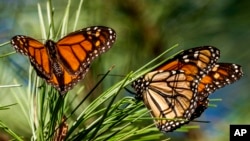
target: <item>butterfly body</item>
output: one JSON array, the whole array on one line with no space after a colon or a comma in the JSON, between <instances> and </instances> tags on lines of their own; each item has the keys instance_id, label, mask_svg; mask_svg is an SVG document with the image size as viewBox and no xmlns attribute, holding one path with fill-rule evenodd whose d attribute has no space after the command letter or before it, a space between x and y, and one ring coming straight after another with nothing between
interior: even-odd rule
<instances>
[{"instance_id":1,"label":"butterfly body","mask_svg":"<svg viewBox=\"0 0 250 141\"><path fill-rule=\"evenodd\" d=\"M30 37L21 35L14 36L11 41L13 46L16 51L29 57L31 63L34 68L39 76L44 79L50 84L54 87L63 95L75 85L79 81L83 78L89 69L89 67L93 60L101 54L107 51L112 45L116 39L116 35L114 30L110 28L101 26L93 26L76 31L69 34L64 37L57 42L51 40L47 40L45 44L42 43Z\"/></svg>"}]
</instances>

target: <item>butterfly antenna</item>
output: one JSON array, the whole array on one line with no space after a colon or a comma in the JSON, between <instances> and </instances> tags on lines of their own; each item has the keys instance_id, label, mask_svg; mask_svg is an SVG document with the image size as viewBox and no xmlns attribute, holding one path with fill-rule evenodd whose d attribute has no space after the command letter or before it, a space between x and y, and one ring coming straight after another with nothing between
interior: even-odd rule
<instances>
[{"instance_id":1,"label":"butterfly antenna","mask_svg":"<svg viewBox=\"0 0 250 141\"><path fill-rule=\"evenodd\" d=\"M206 121L198 120L194 120L190 122L194 122L205 123L210 123L210 121Z\"/></svg>"},{"instance_id":2,"label":"butterfly antenna","mask_svg":"<svg viewBox=\"0 0 250 141\"><path fill-rule=\"evenodd\" d=\"M110 74L107 76L112 76L121 77L125 77L125 75L114 74ZM106 74L98 74L97 77L99 77L104 75Z\"/></svg>"},{"instance_id":3,"label":"butterfly antenna","mask_svg":"<svg viewBox=\"0 0 250 141\"><path fill-rule=\"evenodd\" d=\"M134 95L136 94L136 93L125 87L124 88L125 90L130 93Z\"/></svg>"}]
</instances>

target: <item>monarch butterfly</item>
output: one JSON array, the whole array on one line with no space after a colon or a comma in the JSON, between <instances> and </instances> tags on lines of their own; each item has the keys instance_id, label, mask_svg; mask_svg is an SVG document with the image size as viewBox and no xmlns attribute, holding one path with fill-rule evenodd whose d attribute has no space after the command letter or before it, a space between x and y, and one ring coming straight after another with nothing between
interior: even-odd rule
<instances>
[{"instance_id":1,"label":"monarch butterfly","mask_svg":"<svg viewBox=\"0 0 250 141\"><path fill-rule=\"evenodd\" d=\"M239 79L242 75L241 67L238 65L226 63L216 63L220 55L220 52L217 48L209 46L204 46L183 51L172 58L159 67L134 81L132 85L136 92L136 98L142 100L147 108L149 109L156 125L161 131L168 132L172 131L187 123L195 118L199 117L209 104L208 95L217 89L233 82Z\"/></svg>"},{"instance_id":2,"label":"monarch butterfly","mask_svg":"<svg viewBox=\"0 0 250 141\"><path fill-rule=\"evenodd\" d=\"M67 35L61 39L57 42L51 40L47 40L44 44L30 37L21 35L14 36L11 40L11 43L15 50L20 53L29 57L31 64L37 72L37 75L46 80L46 82L50 84L58 90L61 95L65 94L69 90L73 88L73 86L83 78L87 72L92 61L101 54L107 51L112 45L115 41L116 37L116 34L114 30L108 27L100 26L91 26L93 27L84 28L80 30L71 33Z\"/></svg>"}]
</instances>

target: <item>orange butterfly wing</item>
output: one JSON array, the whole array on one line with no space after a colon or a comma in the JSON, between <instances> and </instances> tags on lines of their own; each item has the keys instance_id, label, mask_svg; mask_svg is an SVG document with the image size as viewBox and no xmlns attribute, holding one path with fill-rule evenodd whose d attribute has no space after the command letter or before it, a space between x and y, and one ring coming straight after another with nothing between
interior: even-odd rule
<instances>
[{"instance_id":1,"label":"orange butterfly wing","mask_svg":"<svg viewBox=\"0 0 250 141\"><path fill-rule=\"evenodd\" d=\"M208 95L212 93L216 90L234 82L238 80L242 77L243 74L241 66L236 64L226 63L217 63L209 73L209 74L203 77L200 81L198 87L199 99L202 100L207 97L208 97Z\"/></svg>"},{"instance_id":2,"label":"orange butterfly wing","mask_svg":"<svg viewBox=\"0 0 250 141\"><path fill-rule=\"evenodd\" d=\"M28 56L32 65L38 70L42 72L44 78L48 79L51 78L51 66L49 58L49 56L44 45L38 41L32 38L27 36L17 35L12 38L11 43L16 51L24 55Z\"/></svg>"},{"instance_id":3,"label":"orange butterfly wing","mask_svg":"<svg viewBox=\"0 0 250 141\"><path fill-rule=\"evenodd\" d=\"M203 77L201 76L208 73L213 67L219 58L220 56L220 52L217 48L210 46L200 46L202 47L198 47L187 50L185 50L175 56L171 59L167 61L162 65L155 69L156 70L165 70L163 71L170 70L184 70L186 74L194 76L199 76L199 78Z\"/></svg>"},{"instance_id":4,"label":"orange butterfly wing","mask_svg":"<svg viewBox=\"0 0 250 141\"><path fill-rule=\"evenodd\" d=\"M63 95L75 85L79 81L85 76L92 61L101 54L107 51L112 45L116 39L116 35L114 30L110 28L101 26L93 26L76 31L71 33L67 35L61 39L56 43L51 40L47 40L45 45L34 39L26 36L21 36L19 35L12 38L11 42L15 49L19 52L25 55L29 56L32 65L35 69L38 75L44 79L59 91Z\"/></svg>"},{"instance_id":5,"label":"orange butterfly wing","mask_svg":"<svg viewBox=\"0 0 250 141\"><path fill-rule=\"evenodd\" d=\"M228 63L217 63L210 72L201 79L198 85L198 95L197 95L199 99L197 108L195 114L192 115L191 120L200 116L208 106L208 102L209 102L208 96L216 90L232 83L233 83L241 78L243 75L242 69L240 65Z\"/></svg>"},{"instance_id":6,"label":"orange butterfly wing","mask_svg":"<svg viewBox=\"0 0 250 141\"><path fill-rule=\"evenodd\" d=\"M115 31L110 28L99 26L97 27L93 27L85 28L81 30L71 33L58 41L57 44L58 57L61 62L67 70L69 72L76 75L88 68L90 64L96 57L110 49L116 38Z\"/></svg>"}]
</instances>

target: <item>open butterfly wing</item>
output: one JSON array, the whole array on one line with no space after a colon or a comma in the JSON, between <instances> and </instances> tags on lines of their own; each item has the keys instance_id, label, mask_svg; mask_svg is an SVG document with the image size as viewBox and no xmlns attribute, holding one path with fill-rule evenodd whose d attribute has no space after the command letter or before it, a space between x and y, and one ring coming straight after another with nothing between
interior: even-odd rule
<instances>
[{"instance_id":1,"label":"open butterfly wing","mask_svg":"<svg viewBox=\"0 0 250 141\"><path fill-rule=\"evenodd\" d=\"M46 49L44 45L38 41L30 37L21 35L17 35L12 38L11 43L15 50L20 53L29 57L30 61L32 65L38 73L38 75L46 79L50 79L51 77L51 67L48 54L47 55Z\"/></svg>"},{"instance_id":2,"label":"open butterfly wing","mask_svg":"<svg viewBox=\"0 0 250 141\"><path fill-rule=\"evenodd\" d=\"M112 45L115 41L116 37L115 31L112 29L107 27L99 26L98 27L94 26L92 27L85 28L72 33L71 33L63 38L57 42L57 45L58 57L61 63L68 72L69 73L73 75L78 75L78 74L83 72L84 71L86 72L89 67L90 63L97 57L101 54L107 51Z\"/></svg>"}]
</instances>

